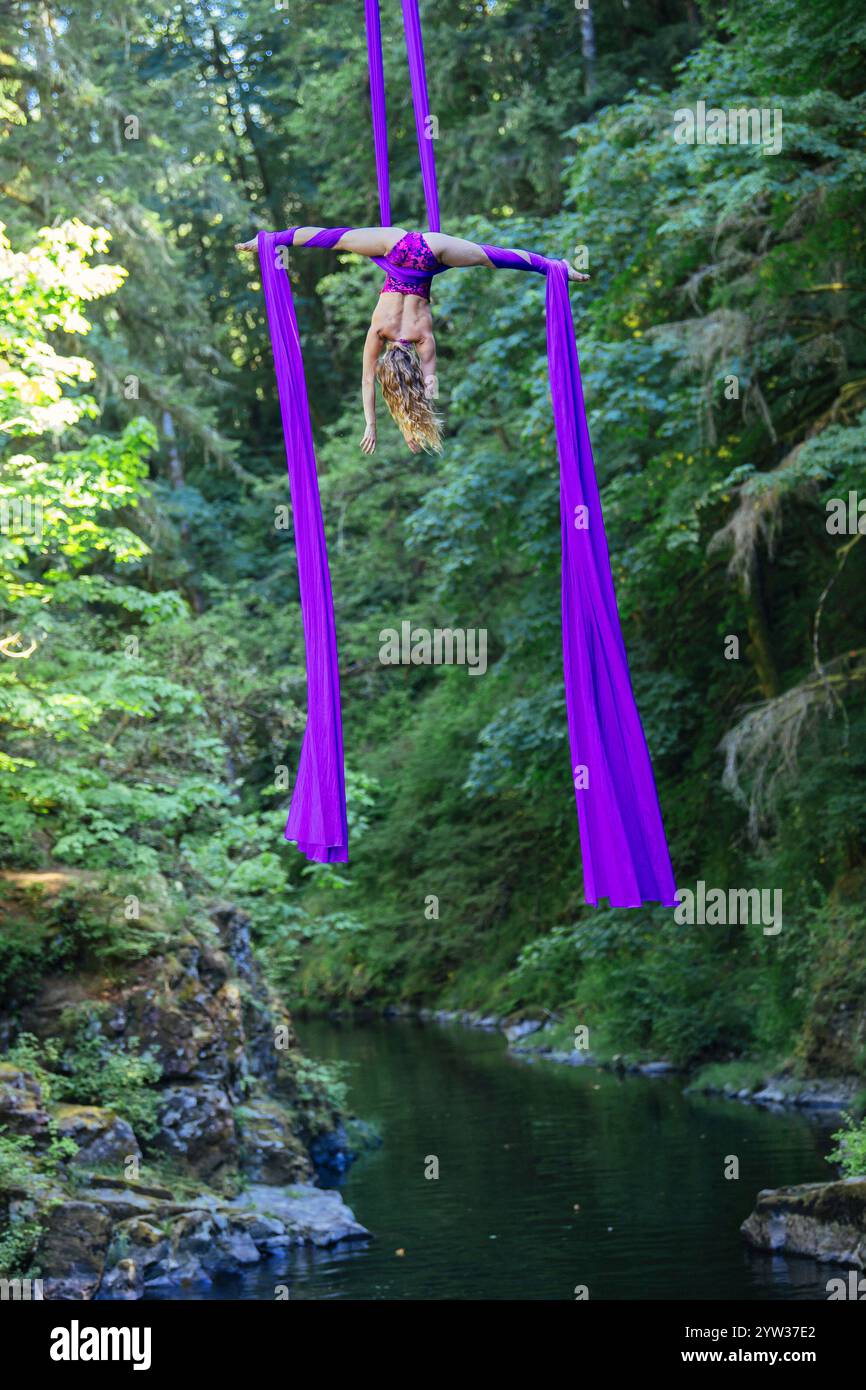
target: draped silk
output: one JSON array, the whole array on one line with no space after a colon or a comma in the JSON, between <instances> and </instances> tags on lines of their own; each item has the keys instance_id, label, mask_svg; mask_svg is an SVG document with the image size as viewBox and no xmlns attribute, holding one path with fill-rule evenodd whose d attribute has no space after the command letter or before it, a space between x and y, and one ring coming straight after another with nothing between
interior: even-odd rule
<instances>
[{"instance_id":1,"label":"draped silk","mask_svg":"<svg viewBox=\"0 0 866 1390\"><path fill-rule=\"evenodd\" d=\"M333 602L304 369L295 310L281 246L291 242L291 234L258 233L258 250L276 374L290 485L307 669L307 721L285 834L309 859L321 862L344 862L349 858L338 658ZM336 241L343 230L336 229Z\"/></svg>"},{"instance_id":2,"label":"draped silk","mask_svg":"<svg viewBox=\"0 0 866 1390\"><path fill-rule=\"evenodd\" d=\"M586 900L593 904L606 897L614 907L635 907L646 901L675 905L675 886L649 755L634 697L618 613L585 410L565 262L487 245L483 249L494 267L536 272L545 275L548 366L559 462L562 559L561 583L564 680L572 773L580 835ZM259 233L258 243L288 461L307 659L308 718L286 834L308 858L328 862L347 860L347 830L338 662L333 604L304 372L290 284L279 247L292 244L295 228L281 233ZM413 99L429 229L439 230L439 209L431 122L417 0L402 0ZM390 225L386 116L378 0L365 0L374 146L383 224ZM319 230L304 246L333 247L348 228ZM386 256L372 258L404 279L430 280L429 273L392 265Z\"/></svg>"}]
</instances>

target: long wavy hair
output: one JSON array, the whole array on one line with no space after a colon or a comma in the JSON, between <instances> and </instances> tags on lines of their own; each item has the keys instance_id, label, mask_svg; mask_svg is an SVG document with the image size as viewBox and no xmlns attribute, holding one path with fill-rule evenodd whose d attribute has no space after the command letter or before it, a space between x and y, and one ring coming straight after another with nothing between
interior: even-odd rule
<instances>
[{"instance_id":1,"label":"long wavy hair","mask_svg":"<svg viewBox=\"0 0 866 1390\"><path fill-rule=\"evenodd\" d=\"M416 444L426 451L441 452L441 423L428 396L417 352L412 344L396 342L389 345L377 363L376 376L381 386L384 399L391 415L407 443Z\"/></svg>"}]
</instances>

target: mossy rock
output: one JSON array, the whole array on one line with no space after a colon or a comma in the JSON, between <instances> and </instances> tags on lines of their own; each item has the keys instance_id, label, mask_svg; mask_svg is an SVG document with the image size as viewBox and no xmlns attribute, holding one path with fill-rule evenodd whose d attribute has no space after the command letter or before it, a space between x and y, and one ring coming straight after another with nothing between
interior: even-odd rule
<instances>
[{"instance_id":1,"label":"mossy rock","mask_svg":"<svg viewBox=\"0 0 866 1390\"><path fill-rule=\"evenodd\" d=\"M49 1122L49 1115L43 1099L42 1088L34 1076L25 1070L8 1062L0 1062L0 1127L16 1135L26 1135L37 1139L47 1134Z\"/></svg>"},{"instance_id":2,"label":"mossy rock","mask_svg":"<svg viewBox=\"0 0 866 1390\"><path fill-rule=\"evenodd\" d=\"M214 1083L166 1087L161 1094L159 1118L159 1131L154 1141L154 1147L167 1153L191 1172L207 1181L217 1178L236 1166L238 1151L237 1131L232 1107L226 1092Z\"/></svg>"},{"instance_id":3,"label":"mossy rock","mask_svg":"<svg viewBox=\"0 0 866 1390\"><path fill-rule=\"evenodd\" d=\"M312 1174L312 1166L306 1149L294 1131L292 1114L276 1100L255 1097L237 1109L236 1114L241 1142L241 1165L245 1173L255 1181L270 1184L277 1184L308 1181Z\"/></svg>"},{"instance_id":4,"label":"mossy rock","mask_svg":"<svg viewBox=\"0 0 866 1390\"><path fill-rule=\"evenodd\" d=\"M36 1264L46 1271L45 1294L48 1299L91 1299L100 1283L111 1238L112 1224L110 1215L101 1205L72 1198L63 1198L47 1205L41 1217L43 1229L36 1254Z\"/></svg>"},{"instance_id":5,"label":"mossy rock","mask_svg":"<svg viewBox=\"0 0 866 1390\"><path fill-rule=\"evenodd\" d=\"M78 1154L74 1160L77 1164L102 1167L115 1165L120 1169L131 1160L139 1162L142 1156L140 1147L131 1126L113 1111L102 1107L87 1105L63 1104L55 1107L53 1116L59 1138L70 1138L78 1147Z\"/></svg>"},{"instance_id":6,"label":"mossy rock","mask_svg":"<svg viewBox=\"0 0 866 1390\"><path fill-rule=\"evenodd\" d=\"M824 1184L806 1184L759 1192L754 1210L741 1227L742 1236L751 1246L764 1250L806 1255L821 1261L832 1261L866 1269L866 1176Z\"/></svg>"}]
</instances>

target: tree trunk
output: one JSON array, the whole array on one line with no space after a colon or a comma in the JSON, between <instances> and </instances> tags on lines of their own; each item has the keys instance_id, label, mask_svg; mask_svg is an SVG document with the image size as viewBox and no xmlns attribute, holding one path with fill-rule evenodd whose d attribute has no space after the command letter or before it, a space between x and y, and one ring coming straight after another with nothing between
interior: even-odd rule
<instances>
[{"instance_id":1,"label":"tree trunk","mask_svg":"<svg viewBox=\"0 0 866 1390\"><path fill-rule=\"evenodd\" d=\"M591 0L585 0L580 8L581 38L581 48L584 66L584 89L586 97L591 97L594 91L595 81L596 47L594 21L591 6Z\"/></svg>"}]
</instances>

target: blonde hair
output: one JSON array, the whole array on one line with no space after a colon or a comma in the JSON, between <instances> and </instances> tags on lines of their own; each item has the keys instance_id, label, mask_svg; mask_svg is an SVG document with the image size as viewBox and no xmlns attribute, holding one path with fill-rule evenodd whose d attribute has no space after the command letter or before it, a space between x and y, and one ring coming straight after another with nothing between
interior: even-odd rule
<instances>
[{"instance_id":1,"label":"blonde hair","mask_svg":"<svg viewBox=\"0 0 866 1390\"><path fill-rule=\"evenodd\" d=\"M425 450L437 452L441 451L441 422L434 410L427 392L416 350L411 344L398 342L390 344L376 366L376 376L381 386L384 399L391 415L407 443L415 443Z\"/></svg>"}]
</instances>

